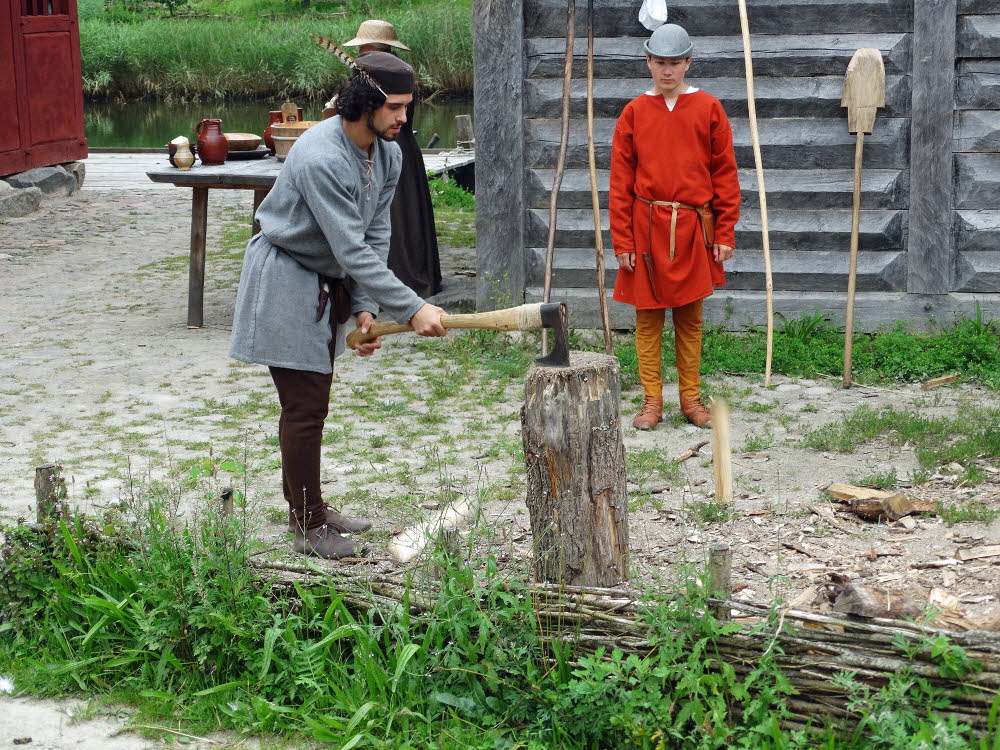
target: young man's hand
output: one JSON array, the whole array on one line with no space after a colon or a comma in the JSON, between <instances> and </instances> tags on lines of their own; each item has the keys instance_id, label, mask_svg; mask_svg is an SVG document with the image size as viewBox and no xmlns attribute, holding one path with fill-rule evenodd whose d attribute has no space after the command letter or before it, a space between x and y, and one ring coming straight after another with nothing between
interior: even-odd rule
<instances>
[{"instance_id":1,"label":"young man's hand","mask_svg":"<svg viewBox=\"0 0 1000 750\"><path fill-rule=\"evenodd\" d=\"M622 253L615 256L618 262L620 269L626 270L632 273L635 269L635 261L636 255L633 251L632 253Z\"/></svg>"},{"instance_id":2,"label":"young man's hand","mask_svg":"<svg viewBox=\"0 0 1000 750\"><path fill-rule=\"evenodd\" d=\"M425 303L412 317L409 322L418 335L432 337L442 337L446 335L446 330L441 323L441 317L447 315L446 311L439 307Z\"/></svg>"},{"instance_id":3,"label":"young man's hand","mask_svg":"<svg viewBox=\"0 0 1000 750\"><path fill-rule=\"evenodd\" d=\"M381 348L381 338L380 337L371 341L358 345L354 352L360 356L370 356L377 349ZM369 312L363 312L355 314L357 328L366 334L374 321L374 316Z\"/></svg>"},{"instance_id":4,"label":"young man's hand","mask_svg":"<svg viewBox=\"0 0 1000 750\"><path fill-rule=\"evenodd\" d=\"M713 257L716 262L722 262L731 259L734 254L734 248L723 244L715 243L713 247Z\"/></svg>"}]
</instances>

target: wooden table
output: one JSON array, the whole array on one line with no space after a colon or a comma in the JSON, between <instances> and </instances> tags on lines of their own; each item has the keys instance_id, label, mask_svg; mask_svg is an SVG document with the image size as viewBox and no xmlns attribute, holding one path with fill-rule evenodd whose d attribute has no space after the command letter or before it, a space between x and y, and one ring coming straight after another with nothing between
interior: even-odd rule
<instances>
[{"instance_id":1,"label":"wooden table","mask_svg":"<svg viewBox=\"0 0 1000 750\"><path fill-rule=\"evenodd\" d=\"M146 172L151 181L161 183L170 183L178 187L192 188L192 202L189 277L189 290L187 324L189 328L200 328L203 324L203 304L205 269L208 195L210 189L225 189L250 190L254 192L253 215L273 185L282 165L274 156L251 160L229 161L220 166L194 165L189 172L167 166ZM260 229L254 219L253 230L255 235Z\"/></svg>"},{"instance_id":2,"label":"wooden table","mask_svg":"<svg viewBox=\"0 0 1000 750\"><path fill-rule=\"evenodd\" d=\"M192 211L189 274L189 292L187 324L189 328L200 328L203 324L203 305L206 247L208 193L210 189L252 190L254 194L253 215L273 185L282 165L274 156L250 160L231 160L220 166L193 165L190 171L184 171L168 166L147 171L148 178L155 183L167 183L192 189ZM474 152L456 152L439 149L422 152L427 173L440 174L467 167L475 162ZM259 225L253 220L253 234L259 232Z\"/></svg>"}]
</instances>

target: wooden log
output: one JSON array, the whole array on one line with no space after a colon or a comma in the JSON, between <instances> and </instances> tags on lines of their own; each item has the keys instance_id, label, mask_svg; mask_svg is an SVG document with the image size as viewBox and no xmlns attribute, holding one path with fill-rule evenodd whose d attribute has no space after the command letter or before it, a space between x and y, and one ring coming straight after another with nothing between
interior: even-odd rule
<instances>
[{"instance_id":1,"label":"wooden log","mask_svg":"<svg viewBox=\"0 0 1000 750\"><path fill-rule=\"evenodd\" d=\"M47 463L36 467L34 484L36 497L36 521L39 526L44 525L46 521L57 514L58 506L64 494L64 484L58 472L59 467L51 463Z\"/></svg>"},{"instance_id":2,"label":"wooden log","mask_svg":"<svg viewBox=\"0 0 1000 750\"><path fill-rule=\"evenodd\" d=\"M712 405L712 458L714 470L716 501L722 503L730 503L734 500L732 465L730 441L730 424L728 403L721 399L714 399Z\"/></svg>"},{"instance_id":3,"label":"wooden log","mask_svg":"<svg viewBox=\"0 0 1000 750\"><path fill-rule=\"evenodd\" d=\"M475 140L471 116L467 114L464 114L455 116L456 136L457 145L459 149L468 150L472 150L475 145Z\"/></svg>"},{"instance_id":4,"label":"wooden log","mask_svg":"<svg viewBox=\"0 0 1000 750\"><path fill-rule=\"evenodd\" d=\"M873 587L852 583L847 586L838 596L832 607L835 612L869 618L882 617L896 618L903 617L916 617L921 614L922 606L904 595Z\"/></svg>"},{"instance_id":5,"label":"wooden log","mask_svg":"<svg viewBox=\"0 0 1000 750\"><path fill-rule=\"evenodd\" d=\"M921 390L928 391L956 382L960 379L962 373L955 373L953 374L931 379L922 383Z\"/></svg>"},{"instance_id":6,"label":"wooden log","mask_svg":"<svg viewBox=\"0 0 1000 750\"><path fill-rule=\"evenodd\" d=\"M234 507L234 489L231 487L227 487L222 490L220 497L221 503L221 510L223 517L228 518L233 515Z\"/></svg>"},{"instance_id":7,"label":"wooden log","mask_svg":"<svg viewBox=\"0 0 1000 750\"><path fill-rule=\"evenodd\" d=\"M713 593L727 598L732 590L731 576L732 566L732 552L728 543L722 543L711 546L709 550L708 571L710 585ZM724 604L714 604L710 606L717 620L724 621L730 619L730 608Z\"/></svg>"},{"instance_id":8,"label":"wooden log","mask_svg":"<svg viewBox=\"0 0 1000 750\"><path fill-rule=\"evenodd\" d=\"M625 457L620 420L620 386L619 363L614 356L573 351L568 368L532 366L527 375L522 413L523 442L527 472L527 504L531 520L536 580L572 585L609 586L628 579L628 526Z\"/></svg>"}]
</instances>

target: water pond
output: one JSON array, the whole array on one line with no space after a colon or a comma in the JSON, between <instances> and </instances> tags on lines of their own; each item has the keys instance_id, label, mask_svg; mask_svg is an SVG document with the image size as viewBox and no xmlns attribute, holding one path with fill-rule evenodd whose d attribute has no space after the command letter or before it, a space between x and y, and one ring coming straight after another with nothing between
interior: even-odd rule
<instances>
[{"instance_id":1,"label":"water pond","mask_svg":"<svg viewBox=\"0 0 1000 750\"><path fill-rule=\"evenodd\" d=\"M184 135L194 140L194 126L203 118L221 118L224 132L239 132L262 133L268 123L268 110L280 108L280 101L224 101L172 103L146 101L121 103L84 102L86 136L90 147L121 148L160 148L177 135ZM449 148L456 145L454 118L460 114L473 114L472 100L446 100L441 102L421 103L416 107L415 124L418 143L424 148L435 132L441 137L436 147ZM302 102L305 119L320 119L323 102Z\"/></svg>"}]
</instances>

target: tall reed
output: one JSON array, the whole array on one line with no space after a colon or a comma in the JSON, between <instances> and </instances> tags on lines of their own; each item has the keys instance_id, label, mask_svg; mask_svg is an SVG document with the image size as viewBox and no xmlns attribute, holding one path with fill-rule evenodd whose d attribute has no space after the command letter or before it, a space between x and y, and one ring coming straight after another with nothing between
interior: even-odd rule
<instances>
[{"instance_id":1,"label":"tall reed","mask_svg":"<svg viewBox=\"0 0 1000 750\"><path fill-rule=\"evenodd\" d=\"M345 79L345 69L337 59L314 43L309 34L318 34L342 41L352 38L362 17L349 15L338 19L299 17L286 20L244 19L184 19L152 18L129 23L93 18L80 21L84 93L89 99L194 99L272 97L278 96L315 98L331 95ZM393 23L413 51L401 56L416 67L420 91L469 96L473 86L471 2L461 2L386 9L384 19Z\"/></svg>"}]
</instances>

